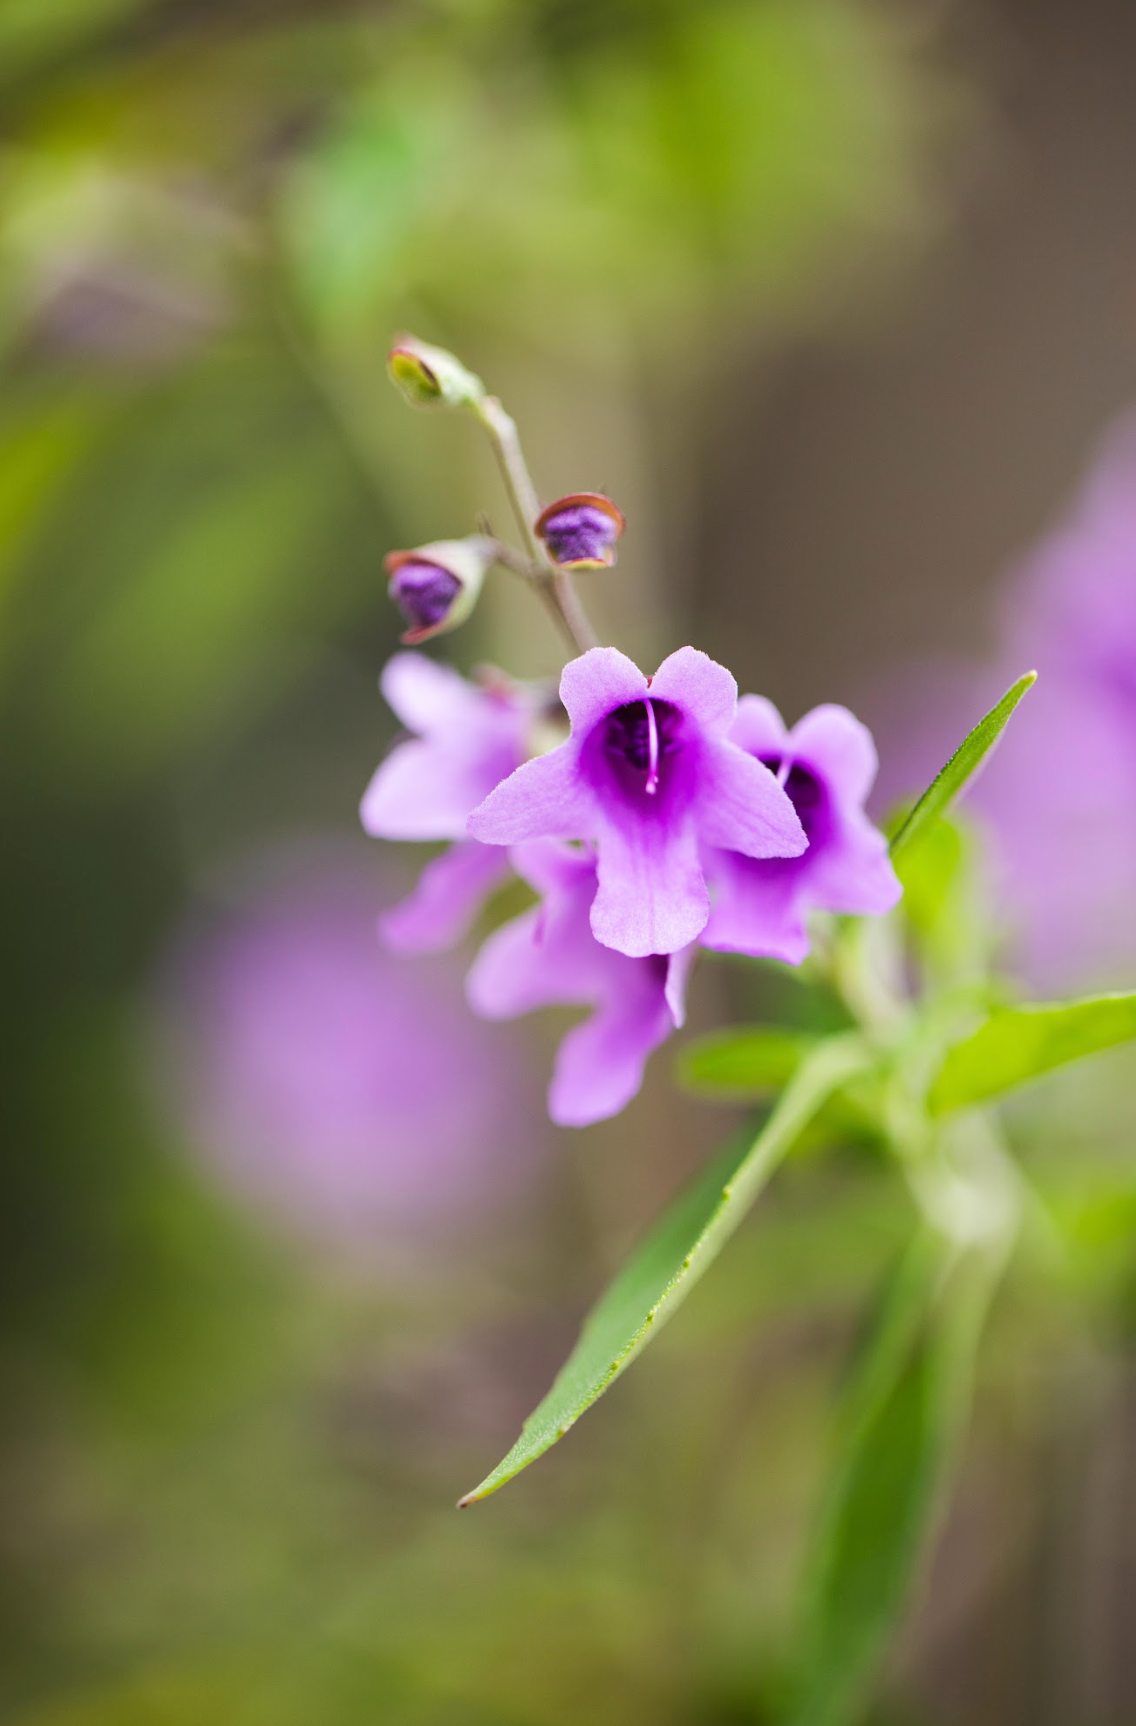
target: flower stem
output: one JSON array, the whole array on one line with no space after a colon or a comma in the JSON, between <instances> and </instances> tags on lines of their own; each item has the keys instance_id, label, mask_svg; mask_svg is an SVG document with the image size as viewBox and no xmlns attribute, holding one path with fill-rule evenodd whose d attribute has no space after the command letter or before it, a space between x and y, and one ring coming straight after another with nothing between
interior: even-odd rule
<instances>
[{"instance_id":1,"label":"flower stem","mask_svg":"<svg viewBox=\"0 0 1136 1726\"><path fill-rule=\"evenodd\" d=\"M522 451L515 423L496 396L485 396L470 405L489 436L528 558L527 577L536 588L564 637L578 654L599 643L569 575L551 566L536 535L534 525L540 512L539 500Z\"/></svg>"},{"instance_id":2,"label":"flower stem","mask_svg":"<svg viewBox=\"0 0 1136 1726\"><path fill-rule=\"evenodd\" d=\"M505 410L497 396L484 396L473 405L474 411L489 435L526 550L534 563L539 562L541 554L533 526L540 511L539 501L522 452L515 422Z\"/></svg>"}]
</instances>

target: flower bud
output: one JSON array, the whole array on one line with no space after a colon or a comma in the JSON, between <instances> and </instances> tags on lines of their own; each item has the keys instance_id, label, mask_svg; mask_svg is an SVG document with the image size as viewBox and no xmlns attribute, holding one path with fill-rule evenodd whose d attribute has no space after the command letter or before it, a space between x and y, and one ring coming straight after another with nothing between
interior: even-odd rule
<instances>
[{"instance_id":1,"label":"flower bud","mask_svg":"<svg viewBox=\"0 0 1136 1726\"><path fill-rule=\"evenodd\" d=\"M544 543L550 559L560 568L573 569L609 567L616 561L615 543L624 530L624 516L608 498L596 493L578 493L564 497L545 508L535 524L535 532Z\"/></svg>"},{"instance_id":2,"label":"flower bud","mask_svg":"<svg viewBox=\"0 0 1136 1726\"><path fill-rule=\"evenodd\" d=\"M388 370L393 381L408 402L416 406L459 407L479 400L485 393L481 380L467 370L455 356L446 350L421 341L409 334L397 338L388 355Z\"/></svg>"},{"instance_id":3,"label":"flower bud","mask_svg":"<svg viewBox=\"0 0 1136 1726\"><path fill-rule=\"evenodd\" d=\"M475 608L487 568L493 558L493 541L479 536L471 536L465 539L434 542L411 550L391 552L384 561L389 577L388 592L410 626L400 639L407 645L416 645L434 635L453 629L465 621Z\"/></svg>"}]
</instances>

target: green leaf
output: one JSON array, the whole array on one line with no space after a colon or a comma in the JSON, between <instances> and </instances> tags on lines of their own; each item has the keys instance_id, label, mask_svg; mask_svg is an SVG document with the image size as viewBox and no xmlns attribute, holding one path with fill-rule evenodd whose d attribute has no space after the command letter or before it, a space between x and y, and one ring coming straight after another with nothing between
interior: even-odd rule
<instances>
[{"instance_id":1,"label":"green leaf","mask_svg":"<svg viewBox=\"0 0 1136 1726\"><path fill-rule=\"evenodd\" d=\"M781 1157L831 1093L870 1068L872 1056L858 1035L846 1034L823 1041L803 1062L752 1144L732 1146L698 1175L621 1270L586 1320L577 1344L550 1391L525 1424L520 1438L504 1459L460 1504L464 1507L491 1494L549 1449L629 1365L683 1300L743 1220Z\"/></svg>"},{"instance_id":2,"label":"green leaf","mask_svg":"<svg viewBox=\"0 0 1136 1726\"><path fill-rule=\"evenodd\" d=\"M683 1088L708 1101L729 1106L763 1102L784 1089L804 1059L823 1040L819 1033L749 1025L709 1034L688 1046L677 1058L677 1076ZM835 1144L875 1142L879 1135L878 1087L870 1079L852 1082L822 1104L796 1141L800 1151L822 1148Z\"/></svg>"},{"instance_id":3,"label":"green leaf","mask_svg":"<svg viewBox=\"0 0 1136 1726\"><path fill-rule=\"evenodd\" d=\"M972 1035L949 1050L929 1093L928 1104L933 1114L995 1098L1015 1086L1066 1063L1136 1038L1136 993L1114 993L1067 1003L1041 1004L996 1010Z\"/></svg>"},{"instance_id":4,"label":"green leaf","mask_svg":"<svg viewBox=\"0 0 1136 1726\"><path fill-rule=\"evenodd\" d=\"M909 1595L933 1521L939 1489L968 1407L973 1361L998 1262L976 1251L956 1261L948 1277L945 1242L925 1232L916 1238L899 1266L865 1357L848 1397L832 1481L806 1574L800 1687L790 1726L849 1726L859 1715L871 1677Z\"/></svg>"},{"instance_id":5,"label":"green leaf","mask_svg":"<svg viewBox=\"0 0 1136 1726\"><path fill-rule=\"evenodd\" d=\"M893 856L909 843L925 826L946 811L978 769L997 740L1019 702L1036 681L1037 673L1030 671L1017 680L996 705L979 721L918 801L891 839L891 849Z\"/></svg>"},{"instance_id":6,"label":"green leaf","mask_svg":"<svg viewBox=\"0 0 1136 1726\"><path fill-rule=\"evenodd\" d=\"M917 843L906 845L895 861L896 872L904 889L903 910L909 922L921 934L931 931L937 922L942 904L956 889L967 862L967 845L962 832L954 820L943 818L923 828Z\"/></svg>"},{"instance_id":7,"label":"green leaf","mask_svg":"<svg viewBox=\"0 0 1136 1726\"><path fill-rule=\"evenodd\" d=\"M683 1085L698 1093L716 1095L726 1093L733 1098L750 1099L782 1090L819 1039L812 1034L753 1025L711 1033L694 1041L679 1055L678 1074Z\"/></svg>"},{"instance_id":8,"label":"green leaf","mask_svg":"<svg viewBox=\"0 0 1136 1726\"><path fill-rule=\"evenodd\" d=\"M955 818L944 816L923 826L913 843L907 844L895 859L896 872L903 887L902 914L923 970L923 982L930 988L977 981L988 973L991 939L980 865L981 856L976 833Z\"/></svg>"}]
</instances>

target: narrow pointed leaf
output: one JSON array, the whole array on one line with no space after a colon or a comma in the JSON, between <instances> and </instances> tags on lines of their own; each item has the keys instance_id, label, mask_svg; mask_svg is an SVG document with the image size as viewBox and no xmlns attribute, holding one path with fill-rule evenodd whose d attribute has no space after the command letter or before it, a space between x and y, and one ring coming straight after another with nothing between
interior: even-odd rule
<instances>
[{"instance_id":1,"label":"narrow pointed leaf","mask_svg":"<svg viewBox=\"0 0 1136 1726\"><path fill-rule=\"evenodd\" d=\"M943 1242L924 1235L917 1237L898 1270L870 1346L850 1391L832 1482L806 1576L806 1616L799 1689L789 1726L850 1726L860 1717L872 1678L906 1604L930 1535L943 1480L967 1413L974 1358L998 1263L975 1251L955 1263L948 1277Z\"/></svg>"},{"instance_id":2,"label":"narrow pointed leaf","mask_svg":"<svg viewBox=\"0 0 1136 1726\"><path fill-rule=\"evenodd\" d=\"M871 1066L871 1055L860 1037L848 1033L824 1041L803 1062L754 1140L733 1145L707 1167L677 1200L621 1270L586 1320L577 1345L545 1398L530 1417L513 1449L482 1483L460 1501L464 1507L492 1493L549 1449L629 1365L690 1291L747 1214L773 1169L830 1094Z\"/></svg>"},{"instance_id":3,"label":"narrow pointed leaf","mask_svg":"<svg viewBox=\"0 0 1136 1726\"><path fill-rule=\"evenodd\" d=\"M894 856L929 823L948 809L974 775L997 740L1017 705L1036 680L1037 673L1031 670L1017 680L996 705L976 725L919 800L891 839L891 850Z\"/></svg>"},{"instance_id":4,"label":"narrow pointed leaf","mask_svg":"<svg viewBox=\"0 0 1136 1726\"><path fill-rule=\"evenodd\" d=\"M989 926L977 834L954 814L924 824L913 843L905 844L894 863L903 889L902 914L926 980L931 987L974 981L988 974L992 933Z\"/></svg>"},{"instance_id":5,"label":"narrow pointed leaf","mask_svg":"<svg viewBox=\"0 0 1136 1726\"><path fill-rule=\"evenodd\" d=\"M931 1088L928 1101L933 1114L988 1100L1063 1064L1136 1039L1136 993L1116 993L1071 1002L1002 1009L991 1015L971 1036L950 1049Z\"/></svg>"}]
</instances>

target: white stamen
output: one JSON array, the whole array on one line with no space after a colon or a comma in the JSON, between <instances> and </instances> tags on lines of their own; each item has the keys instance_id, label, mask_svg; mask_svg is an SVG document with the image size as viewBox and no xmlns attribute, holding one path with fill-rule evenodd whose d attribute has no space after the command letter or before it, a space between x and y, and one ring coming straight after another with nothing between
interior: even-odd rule
<instances>
[{"instance_id":1,"label":"white stamen","mask_svg":"<svg viewBox=\"0 0 1136 1726\"><path fill-rule=\"evenodd\" d=\"M646 709L648 728L648 774L645 786L646 794L654 796L657 791L659 780L658 768L659 754L658 729L652 701L647 697L644 704Z\"/></svg>"},{"instance_id":2,"label":"white stamen","mask_svg":"<svg viewBox=\"0 0 1136 1726\"><path fill-rule=\"evenodd\" d=\"M786 756L782 758L776 775L779 785L784 788L791 770L792 764L789 758Z\"/></svg>"}]
</instances>

